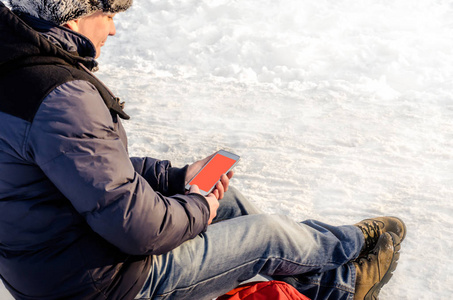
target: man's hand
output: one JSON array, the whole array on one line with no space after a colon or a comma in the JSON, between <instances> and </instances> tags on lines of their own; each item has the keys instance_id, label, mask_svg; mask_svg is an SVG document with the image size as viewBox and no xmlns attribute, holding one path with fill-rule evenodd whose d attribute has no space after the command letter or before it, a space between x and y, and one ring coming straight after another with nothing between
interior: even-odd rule
<instances>
[{"instance_id":1,"label":"man's hand","mask_svg":"<svg viewBox=\"0 0 453 300\"><path fill-rule=\"evenodd\" d=\"M210 217L207 224L211 224L213 219L216 217L219 206L219 200L223 198L224 194L228 189L229 181L234 174L232 170L225 175L224 173L221 177L220 180L216 185L212 192L205 197L208 203L210 211ZM190 188L189 193L197 193L201 195L199 189L197 185L192 185Z\"/></svg>"},{"instance_id":2,"label":"man's hand","mask_svg":"<svg viewBox=\"0 0 453 300\"><path fill-rule=\"evenodd\" d=\"M228 190L229 184L230 179L233 177L234 173L233 171L229 171L225 176L225 174L221 176L219 181L216 185L212 192L218 200L222 199L224 197L224 193ZM207 162L211 159L214 154L205 158L194 163L188 167L185 179L185 185L190 181Z\"/></svg>"},{"instance_id":3,"label":"man's hand","mask_svg":"<svg viewBox=\"0 0 453 300\"><path fill-rule=\"evenodd\" d=\"M208 221L208 224L211 224L213 219L215 218L217 214L217 210L219 207L219 203L218 199L215 195L214 193L210 193L209 195L205 197L208 203L210 211L210 217ZM201 195L199 189L197 185L192 185L190 188L189 193L197 193Z\"/></svg>"},{"instance_id":4,"label":"man's hand","mask_svg":"<svg viewBox=\"0 0 453 300\"><path fill-rule=\"evenodd\" d=\"M214 155L215 154L213 154L203 159L198 161L194 163L188 167L185 179L185 185L189 184L188 183L201 169Z\"/></svg>"},{"instance_id":5,"label":"man's hand","mask_svg":"<svg viewBox=\"0 0 453 300\"><path fill-rule=\"evenodd\" d=\"M226 174L227 175L224 174L221 176L220 181L219 180L211 193L215 195L218 200L219 200L223 199L225 191L226 193L227 191L229 186L229 182L232 177L233 177L234 173L235 172L231 171Z\"/></svg>"}]
</instances>

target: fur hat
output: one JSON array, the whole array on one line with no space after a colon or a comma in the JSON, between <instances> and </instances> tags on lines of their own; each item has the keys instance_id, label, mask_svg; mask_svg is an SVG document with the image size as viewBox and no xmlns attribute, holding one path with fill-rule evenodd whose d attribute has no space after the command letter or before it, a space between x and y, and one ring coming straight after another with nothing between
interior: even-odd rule
<instances>
[{"instance_id":1,"label":"fur hat","mask_svg":"<svg viewBox=\"0 0 453 300\"><path fill-rule=\"evenodd\" d=\"M116 13L127 10L132 4L133 0L9 0L9 3L13 12L18 13L25 13L33 16L42 19L61 25L71 20L74 20L91 14L102 9L103 12Z\"/></svg>"}]
</instances>

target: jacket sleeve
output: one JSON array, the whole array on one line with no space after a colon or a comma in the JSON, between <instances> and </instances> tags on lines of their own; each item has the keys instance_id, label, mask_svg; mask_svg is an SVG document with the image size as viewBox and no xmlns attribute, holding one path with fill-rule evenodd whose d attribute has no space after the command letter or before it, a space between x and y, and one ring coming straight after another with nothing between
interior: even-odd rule
<instances>
[{"instance_id":1,"label":"jacket sleeve","mask_svg":"<svg viewBox=\"0 0 453 300\"><path fill-rule=\"evenodd\" d=\"M145 178L137 172L115 128L117 126L96 89L90 83L83 81L73 81L59 86L46 97L40 107L30 128L27 146L27 155L37 163L45 174L86 220L91 229L125 253L136 255L165 253L194 237L205 230L209 216L209 208L205 198L197 194L165 196L153 189Z\"/></svg>"},{"instance_id":2,"label":"jacket sleeve","mask_svg":"<svg viewBox=\"0 0 453 300\"><path fill-rule=\"evenodd\" d=\"M135 157L131 157L131 161L134 168L142 177L144 177L154 190L158 191L167 196L178 194L183 194L185 191L185 177L188 166L181 168L172 167L170 162L165 160L159 160L147 157L143 158Z\"/></svg>"}]
</instances>

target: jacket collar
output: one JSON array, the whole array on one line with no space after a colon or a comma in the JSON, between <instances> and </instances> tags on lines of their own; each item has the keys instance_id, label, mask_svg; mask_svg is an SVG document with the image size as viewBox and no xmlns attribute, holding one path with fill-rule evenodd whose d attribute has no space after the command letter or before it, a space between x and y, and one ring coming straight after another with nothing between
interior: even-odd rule
<instances>
[{"instance_id":1,"label":"jacket collar","mask_svg":"<svg viewBox=\"0 0 453 300\"><path fill-rule=\"evenodd\" d=\"M21 18L14 14L0 1L0 77L15 69L19 66L25 64L35 63L40 60L59 60L64 64L68 64L77 68L80 66L94 72L98 65L94 59L95 55L95 49L92 43L85 37L64 27L26 15L22 15ZM86 72L93 77L93 81L101 94L108 108L119 115L121 118L128 119L129 117L123 110L119 98L117 98L98 80L94 76L91 72Z\"/></svg>"},{"instance_id":2,"label":"jacket collar","mask_svg":"<svg viewBox=\"0 0 453 300\"><path fill-rule=\"evenodd\" d=\"M96 51L94 46L90 40L84 36L63 26L56 25L50 22L25 14L21 14L20 18L31 27L45 37L49 42L73 55L83 58L81 62L82 64L92 71L96 71L98 65L94 58L96 55Z\"/></svg>"}]
</instances>

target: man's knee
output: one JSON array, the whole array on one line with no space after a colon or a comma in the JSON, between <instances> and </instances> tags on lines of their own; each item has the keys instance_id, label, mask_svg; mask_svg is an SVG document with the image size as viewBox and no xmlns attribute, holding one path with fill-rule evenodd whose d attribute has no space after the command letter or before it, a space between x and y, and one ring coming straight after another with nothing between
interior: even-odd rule
<instances>
[{"instance_id":1,"label":"man's knee","mask_svg":"<svg viewBox=\"0 0 453 300\"><path fill-rule=\"evenodd\" d=\"M241 215L245 215L256 214L261 213L260 210L256 208L254 204L249 201L239 190L234 187L230 186L227 192L225 195L224 199L220 200L222 201L226 200L226 202L229 202L236 207L241 211Z\"/></svg>"},{"instance_id":2,"label":"man's knee","mask_svg":"<svg viewBox=\"0 0 453 300\"><path fill-rule=\"evenodd\" d=\"M228 191L225 194L224 198L220 200L220 206L217 212L217 216L214 220L214 222L217 222L242 216L260 213L258 209L243 196L237 189L233 187L229 187Z\"/></svg>"},{"instance_id":3,"label":"man's knee","mask_svg":"<svg viewBox=\"0 0 453 300\"><path fill-rule=\"evenodd\" d=\"M245 198L239 191L239 190L232 186L230 186L229 185L227 193L226 191L224 197L222 200L233 201L237 201L244 200Z\"/></svg>"},{"instance_id":4,"label":"man's knee","mask_svg":"<svg viewBox=\"0 0 453 300\"><path fill-rule=\"evenodd\" d=\"M259 215L250 216L250 218L254 217L253 224L255 232L259 232L269 238L269 240L278 243L284 243L293 247L299 246L302 244L309 245L309 249L320 249L323 245L323 241L328 237L323 233L318 231L302 223L297 222L286 216L280 215L259 214Z\"/></svg>"},{"instance_id":5,"label":"man's knee","mask_svg":"<svg viewBox=\"0 0 453 300\"><path fill-rule=\"evenodd\" d=\"M249 217L252 221L256 231L261 231L267 235L274 236L274 238L280 236L284 235L287 231L294 231L292 227L299 227L299 225L285 216L272 214L258 214Z\"/></svg>"}]
</instances>

